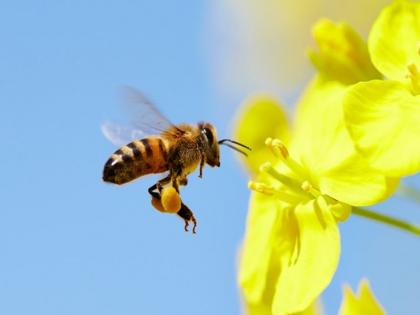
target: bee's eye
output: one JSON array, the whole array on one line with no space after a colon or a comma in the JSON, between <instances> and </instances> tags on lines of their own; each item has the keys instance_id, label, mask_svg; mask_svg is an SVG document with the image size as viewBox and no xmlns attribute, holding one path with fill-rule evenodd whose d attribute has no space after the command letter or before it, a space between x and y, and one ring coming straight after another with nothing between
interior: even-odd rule
<instances>
[{"instance_id":1,"label":"bee's eye","mask_svg":"<svg viewBox=\"0 0 420 315\"><path fill-rule=\"evenodd\" d=\"M208 143L212 144L214 140L213 135L213 134L209 128L203 128L202 131L203 134L205 135L208 142Z\"/></svg>"}]
</instances>

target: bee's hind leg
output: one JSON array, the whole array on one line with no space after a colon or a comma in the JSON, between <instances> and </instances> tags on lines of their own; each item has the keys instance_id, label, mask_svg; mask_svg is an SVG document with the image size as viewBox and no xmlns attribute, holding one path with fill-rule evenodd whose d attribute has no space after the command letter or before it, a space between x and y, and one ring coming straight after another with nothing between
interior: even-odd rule
<instances>
[{"instance_id":1,"label":"bee's hind leg","mask_svg":"<svg viewBox=\"0 0 420 315\"><path fill-rule=\"evenodd\" d=\"M161 200L161 193L163 186L170 182L172 177L170 173L168 176L158 181L157 183L150 187L148 189L149 194L154 198Z\"/></svg>"},{"instance_id":2,"label":"bee's hind leg","mask_svg":"<svg viewBox=\"0 0 420 315\"><path fill-rule=\"evenodd\" d=\"M196 230L197 222L192 211L182 202L181 207L181 209L176 213L184 220L185 224L184 228L187 233L190 220L193 224L193 226L192 233L195 234L196 232Z\"/></svg>"},{"instance_id":3,"label":"bee's hind leg","mask_svg":"<svg viewBox=\"0 0 420 315\"><path fill-rule=\"evenodd\" d=\"M161 199L160 191L158 187L158 184L154 184L154 185L148 188L148 191L151 196L159 200Z\"/></svg>"},{"instance_id":4,"label":"bee's hind leg","mask_svg":"<svg viewBox=\"0 0 420 315\"><path fill-rule=\"evenodd\" d=\"M159 192L160 193L164 185L165 185L171 181L172 176L170 173L169 175L162 179L157 182L156 184L149 188L149 192L153 197L152 191L157 189Z\"/></svg>"}]
</instances>

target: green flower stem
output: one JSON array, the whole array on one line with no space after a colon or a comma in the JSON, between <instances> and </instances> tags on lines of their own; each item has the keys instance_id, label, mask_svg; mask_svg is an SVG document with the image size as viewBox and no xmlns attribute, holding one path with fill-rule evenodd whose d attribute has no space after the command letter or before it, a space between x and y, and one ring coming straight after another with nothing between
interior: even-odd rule
<instances>
[{"instance_id":1,"label":"green flower stem","mask_svg":"<svg viewBox=\"0 0 420 315\"><path fill-rule=\"evenodd\" d=\"M353 214L383 223L405 231L411 233L415 235L420 236L420 226L417 226L405 221L389 216L382 214L367 209L356 207L352 207L352 214Z\"/></svg>"},{"instance_id":2,"label":"green flower stem","mask_svg":"<svg viewBox=\"0 0 420 315\"><path fill-rule=\"evenodd\" d=\"M408 198L418 203L420 203L420 191L415 188L412 187L407 185L401 184L397 192L400 196Z\"/></svg>"}]
</instances>

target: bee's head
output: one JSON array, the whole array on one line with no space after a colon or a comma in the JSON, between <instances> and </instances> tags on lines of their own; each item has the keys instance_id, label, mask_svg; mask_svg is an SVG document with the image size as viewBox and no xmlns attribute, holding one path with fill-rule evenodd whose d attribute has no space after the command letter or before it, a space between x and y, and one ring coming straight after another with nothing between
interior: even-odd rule
<instances>
[{"instance_id":1,"label":"bee's head","mask_svg":"<svg viewBox=\"0 0 420 315\"><path fill-rule=\"evenodd\" d=\"M215 128L209 123L202 122L198 124L201 134L202 140L205 145L206 159L206 163L213 167L217 166L218 168L220 165L220 155L219 144L217 140L217 134Z\"/></svg>"},{"instance_id":2,"label":"bee's head","mask_svg":"<svg viewBox=\"0 0 420 315\"><path fill-rule=\"evenodd\" d=\"M206 157L206 163L213 167L216 166L220 167L220 154L219 145L224 145L246 156L248 154L242 149L251 150L251 148L234 140L228 139L217 140L217 134L215 129L210 123L206 123L200 122L198 126L200 130L200 136L205 147Z\"/></svg>"}]
</instances>

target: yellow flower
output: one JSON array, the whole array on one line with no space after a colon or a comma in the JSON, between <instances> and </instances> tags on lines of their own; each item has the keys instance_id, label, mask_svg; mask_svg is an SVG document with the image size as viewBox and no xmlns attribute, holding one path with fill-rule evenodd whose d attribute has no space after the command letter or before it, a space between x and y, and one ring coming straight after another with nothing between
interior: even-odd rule
<instances>
[{"instance_id":1,"label":"yellow flower","mask_svg":"<svg viewBox=\"0 0 420 315\"><path fill-rule=\"evenodd\" d=\"M244 108L242 116L244 120L239 119L236 133L239 141L252 145L262 141L266 137L275 137L280 139L267 139L266 143L270 150L256 145L253 155L246 162L252 171L262 162L270 160L262 165L256 181L249 182L250 188L256 191L252 193L239 277L245 300L249 308L254 310L271 309L274 315L295 313L305 310L329 284L337 266L340 254L340 237L337 222L345 220L351 212L351 206L372 205L387 197L395 189L395 181L387 179L383 174L370 168L366 160L356 152L345 128L341 103L347 87L340 82L328 80L318 77L309 86L300 101L293 130L288 132L286 125L280 129L276 124L285 117L280 106L266 97L252 99ZM270 133L269 126L276 127ZM260 108L265 113L259 114Z\"/></svg>"},{"instance_id":2,"label":"yellow flower","mask_svg":"<svg viewBox=\"0 0 420 315\"><path fill-rule=\"evenodd\" d=\"M376 70L370 59L366 43L352 27L345 22L335 23L327 19L321 19L315 25L311 31L318 47L318 51L313 50L309 50L309 57L313 64L317 69L321 75L330 80L336 80L346 84L351 84L363 81L382 78L381 74Z\"/></svg>"},{"instance_id":3,"label":"yellow flower","mask_svg":"<svg viewBox=\"0 0 420 315\"><path fill-rule=\"evenodd\" d=\"M209 47L212 64L212 71L216 76L215 83L226 93L231 93L236 89L242 93L263 89L283 93L280 95L289 95L300 90L305 82L309 81L313 72L305 54L307 47L313 42L308 30L321 17L327 17L331 19L349 21L359 31L363 34L367 34L370 26L382 7L391 0L356 0L348 1L326 0L301 0L297 1L283 0L212 0L210 8L209 28L212 36L206 37L206 41L213 39L210 43Z\"/></svg>"},{"instance_id":4,"label":"yellow flower","mask_svg":"<svg viewBox=\"0 0 420 315\"><path fill-rule=\"evenodd\" d=\"M420 3L398 0L385 8L375 22L369 35L368 46L372 61L375 66L387 79L358 83L350 89L344 100L344 110L346 123L351 136L358 150L371 161L372 166L388 175L397 177L417 173L420 169L420 148L417 144L420 133Z\"/></svg>"},{"instance_id":5,"label":"yellow flower","mask_svg":"<svg viewBox=\"0 0 420 315\"><path fill-rule=\"evenodd\" d=\"M364 280L360 282L357 296L353 293L350 287L346 286L344 288L344 295L342 303L339 311L339 315L384 315L386 314L382 307L377 300L369 288L369 284L367 280Z\"/></svg>"},{"instance_id":6,"label":"yellow flower","mask_svg":"<svg viewBox=\"0 0 420 315\"><path fill-rule=\"evenodd\" d=\"M345 285L343 289L343 299L338 314L341 315L386 315L386 314L383 308L377 300L370 288L368 280L362 280L359 284L357 295L356 293L355 295L349 286ZM304 311L293 314L294 315L324 315L324 312L320 302L316 301L306 309ZM261 308L248 308L248 315L272 315L270 308L259 307Z\"/></svg>"}]
</instances>

